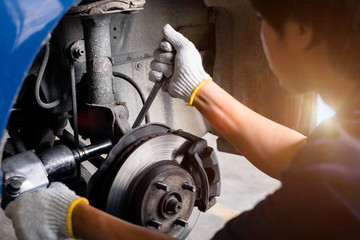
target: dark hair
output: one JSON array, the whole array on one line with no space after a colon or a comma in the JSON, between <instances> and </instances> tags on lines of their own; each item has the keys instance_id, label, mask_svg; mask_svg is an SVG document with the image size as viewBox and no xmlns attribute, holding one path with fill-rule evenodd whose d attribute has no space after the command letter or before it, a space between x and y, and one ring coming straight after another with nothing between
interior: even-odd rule
<instances>
[{"instance_id":1,"label":"dark hair","mask_svg":"<svg viewBox=\"0 0 360 240\"><path fill-rule=\"evenodd\" d=\"M319 42L324 41L327 45L335 66L345 74L353 78L360 78L360 0L251 0L253 6L272 27L281 35L283 32L284 23L288 19L307 24L311 24L314 29L314 34L313 45Z\"/></svg>"}]
</instances>

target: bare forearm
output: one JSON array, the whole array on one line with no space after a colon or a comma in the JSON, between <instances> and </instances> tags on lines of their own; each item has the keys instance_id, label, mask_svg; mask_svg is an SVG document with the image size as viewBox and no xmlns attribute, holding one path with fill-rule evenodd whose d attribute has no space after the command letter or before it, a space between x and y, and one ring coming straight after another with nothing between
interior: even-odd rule
<instances>
[{"instance_id":1,"label":"bare forearm","mask_svg":"<svg viewBox=\"0 0 360 240\"><path fill-rule=\"evenodd\" d=\"M73 212L73 227L75 236L81 239L89 240L96 239L136 240L141 239L171 240L172 238L164 234L159 233L159 232L135 225L124 221L99 210L91 206L85 204L79 203L75 208Z\"/></svg>"},{"instance_id":2,"label":"bare forearm","mask_svg":"<svg viewBox=\"0 0 360 240\"><path fill-rule=\"evenodd\" d=\"M272 121L254 112L239 102L213 82L209 82L200 89L195 99L194 105L211 124L235 147L251 162L257 167L269 175L277 178L281 168L288 166L294 154L306 141L306 137L295 131Z\"/></svg>"}]
</instances>

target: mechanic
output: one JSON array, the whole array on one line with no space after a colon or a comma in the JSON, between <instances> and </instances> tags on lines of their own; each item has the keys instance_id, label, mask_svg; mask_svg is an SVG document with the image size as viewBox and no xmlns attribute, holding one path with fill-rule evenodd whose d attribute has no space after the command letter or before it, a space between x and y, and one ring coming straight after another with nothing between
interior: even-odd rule
<instances>
[{"instance_id":1,"label":"mechanic","mask_svg":"<svg viewBox=\"0 0 360 240\"><path fill-rule=\"evenodd\" d=\"M257 114L238 102L218 86L203 69L201 57L193 44L169 25L164 26L164 40L154 54L155 59L151 64L150 80L159 82L164 75L171 78L166 83L165 89L171 96L183 99L188 104L197 108L215 128L255 165L269 175L280 179L282 184L281 188L261 202L253 209L240 215L229 222L215 235L213 239L360 239L360 90L358 82L360 78L360 1L356 0L251 0L261 20L261 37L266 56L272 70L279 79L281 86L290 91L298 93L309 91L318 92L322 97L337 113L333 118L318 127L308 138L290 129L273 122ZM172 239L150 229L137 226L111 216L88 205L86 199L80 198L61 183L53 183L48 189L23 194L7 206L6 213L12 220L19 239L55 239L69 236L86 239Z\"/></svg>"}]
</instances>

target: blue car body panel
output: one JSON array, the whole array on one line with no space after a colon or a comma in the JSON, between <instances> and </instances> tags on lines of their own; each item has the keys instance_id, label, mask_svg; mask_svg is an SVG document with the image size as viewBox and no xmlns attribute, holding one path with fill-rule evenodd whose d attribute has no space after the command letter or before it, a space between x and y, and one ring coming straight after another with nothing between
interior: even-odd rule
<instances>
[{"instance_id":1,"label":"blue car body panel","mask_svg":"<svg viewBox=\"0 0 360 240\"><path fill-rule=\"evenodd\" d=\"M1 137L7 124L10 109L20 87L34 59L40 48L42 43L47 36L54 28L75 1L76 0L0 0L0 22L1 26L0 39L0 131ZM2 174L0 173L0 179Z\"/></svg>"},{"instance_id":2,"label":"blue car body panel","mask_svg":"<svg viewBox=\"0 0 360 240\"><path fill-rule=\"evenodd\" d=\"M73 3L73 0L0 0L0 21L1 25L0 42L0 131L2 132L6 126L9 115L9 110L27 72L41 46L41 44L47 36L53 29Z\"/></svg>"}]
</instances>

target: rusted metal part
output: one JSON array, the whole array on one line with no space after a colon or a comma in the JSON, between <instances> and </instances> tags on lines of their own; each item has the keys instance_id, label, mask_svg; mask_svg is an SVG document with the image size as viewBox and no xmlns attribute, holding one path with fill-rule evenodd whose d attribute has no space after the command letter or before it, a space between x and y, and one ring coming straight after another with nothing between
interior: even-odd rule
<instances>
[{"instance_id":1,"label":"rusted metal part","mask_svg":"<svg viewBox=\"0 0 360 240\"><path fill-rule=\"evenodd\" d=\"M125 104L104 105L88 104L86 110L84 110L80 116L80 121L81 125L86 125L88 129L80 129L81 134L85 136L93 136L90 138L94 141L99 141L103 139L111 139L115 143L126 133L131 129L131 127L127 120L129 112ZM87 119L84 119L83 115L86 115Z\"/></svg>"},{"instance_id":2,"label":"rusted metal part","mask_svg":"<svg viewBox=\"0 0 360 240\"><path fill-rule=\"evenodd\" d=\"M206 140L202 141L194 135L180 131L171 131L165 126L153 124L148 124L129 131L112 150L104 163L90 181L89 186L89 200L95 206L106 211L111 214L138 224L159 230L176 238L183 239L187 236L196 222L199 211L195 206L204 211L216 203L214 198L220 194L220 177L217 159L212 149L207 147ZM194 156L197 160L193 160L190 156Z\"/></svg>"},{"instance_id":3,"label":"rusted metal part","mask_svg":"<svg viewBox=\"0 0 360 240\"><path fill-rule=\"evenodd\" d=\"M90 203L94 206L103 210L106 208L106 204L107 192L109 191L110 185L109 181L113 179L109 179L109 175L114 174L112 171L116 173L116 165L121 165L126 159L120 156L129 154L138 143L139 139L147 139L156 136L157 134L166 133L169 129L168 127L162 124L156 124L152 123L152 124L141 125L141 126L126 133L121 139L113 148L108 155L104 163L100 167L97 172L93 175L89 183L88 196Z\"/></svg>"},{"instance_id":4,"label":"rusted metal part","mask_svg":"<svg viewBox=\"0 0 360 240\"><path fill-rule=\"evenodd\" d=\"M196 46L202 53L206 52L209 59L213 58L212 50L214 35L214 25L208 22L209 12L212 12L212 8L206 8L202 1L186 0L153 0L145 2L144 9L135 14L112 14L109 29L112 54L114 61L113 70L126 74L137 82L146 97L154 86L148 79L152 55L162 38L162 29L165 24L169 23L194 42ZM202 116L196 109L187 107L180 101L171 97L166 93L160 91L150 109L148 114L152 122L163 122L175 129L180 128L200 136L204 135L208 131L207 126ZM129 122L133 124L143 104L136 91L131 85L119 78L113 78L113 87L115 94L115 102L125 102L129 110ZM55 31L57 39L56 43L63 56L64 46L84 38L82 25L79 16L67 16L61 22ZM77 82L79 88L85 89L86 70L85 61L75 62ZM79 98L87 98L85 91L78 92ZM56 77L57 83L64 82L58 73ZM66 70L57 63L59 72L65 72ZM68 64L64 62L66 69ZM90 0L86 2L96 2ZM188 121L191 117L192 121Z\"/></svg>"},{"instance_id":5,"label":"rusted metal part","mask_svg":"<svg viewBox=\"0 0 360 240\"><path fill-rule=\"evenodd\" d=\"M94 104L103 105L114 104L114 98L112 76L112 68L110 38L109 28L110 16L101 16L97 17L82 18L82 21L84 29L84 36L86 53L87 67L88 100L88 104Z\"/></svg>"},{"instance_id":6,"label":"rusted metal part","mask_svg":"<svg viewBox=\"0 0 360 240\"><path fill-rule=\"evenodd\" d=\"M129 116L127 107L123 104L115 102L113 83L113 65L110 41L110 32L109 28L110 20L110 15L102 15L100 16L82 17L82 23L84 31L84 37L86 53L87 80L88 104L88 108L98 108L108 117L104 117L106 123L102 126L92 126L92 129L103 129L94 136L92 137L97 139L95 140L100 140L104 138L110 138L113 142L117 142L125 133L131 129L131 128L127 120ZM81 51L81 47L73 47L75 52Z\"/></svg>"},{"instance_id":7,"label":"rusted metal part","mask_svg":"<svg viewBox=\"0 0 360 240\"><path fill-rule=\"evenodd\" d=\"M187 226L187 221L190 217L194 207L196 196L195 192L188 191L182 188L183 183L187 183L194 184L194 181L189 173L178 165L168 161L162 161L150 168L142 179L133 186L136 190L130 200L130 207L132 210L128 213L135 217L134 222L140 225L157 228L162 232L173 237L178 232ZM154 223L157 223L155 227Z\"/></svg>"},{"instance_id":8,"label":"rusted metal part","mask_svg":"<svg viewBox=\"0 0 360 240\"><path fill-rule=\"evenodd\" d=\"M71 44L69 48L68 47L68 52L71 58L75 61L80 63L85 62L86 62L86 56L85 45L84 40L79 40Z\"/></svg>"},{"instance_id":9,"label":"rusted metal part","mask_svg":"<svg viewBox=\"0 0 360 240\"><path fill-rule=\"evenodd\" d=\"M144 0L103 0L84 5L80 5L76 7L71 8L68 12L67 14L70 15L90 16L99 15L110 14L122 12L129 12L142 10L146 1Z\"/></svg>"},{"instance_id":10,"label":"rusted metal part","mask_svg":"<svg viewBox=\"0 0 360 240\"><path fill-rule=\"evenodd\" d=\"M107 186L104 190L108 197L104 199L107 212L116 216L144 226L154 227L153 223L156 221L162 225L157 225L160 230L176 238L183 239L189 234L197 219L199 214L198 210L192 206L187 205L186 198L182 198L179 192L189 195L193 195L195 200L196 193L184 190L182 187L182 180L189 182L189 178L182 179L186 170L180 168L179 164L183 160L183 151L190 145L189 141L179 136L171 134L164 133L145 137L137 140L117 158L115 163L107 174ZM163 214L171 206L163 207L166 202L171 200L174 196L181 204L181 209L186 209L193 208L191 215L186 219L189 223L189 227L183 228L175 223L181 211L177 214L176 212ZM166 171L162 170L160 176L155 169L163 166L167 168L176 165L181 173L173 171L168 172L176 175L167 175ZM136 206L135 200L141 207ZM155 212L153 203L156 205ZM187 176L191 176L187 172Z\"/></svg>"},{"instance_id":11,"label":"rusted metal part","mask_svg":"<svg viewBox=\"0 0 360 240\"><path fill-rule=\"evenodd\" d=\"M181 136L189 140L193 144L186 150L185 157L186 160L182 162L181 166L189 172L192 176L196 184L184 184L182 187L190 191L197 191L196 203L195 204L199 210L205 212L213 206L215 205L217 196L220 196L221 189L221 185L220 172L218 160L214 151L212 148L207 146L207 141L203 139L188 133L181 130L177 130L175 131L171 130L170 132L179 136Z\"/></svg>"}]
</instances>

